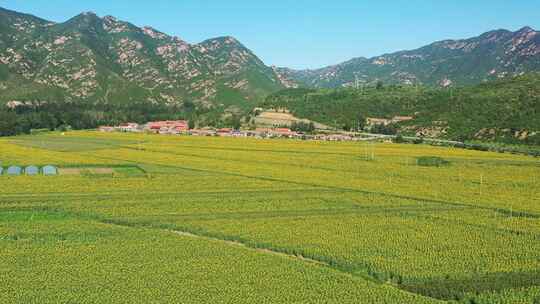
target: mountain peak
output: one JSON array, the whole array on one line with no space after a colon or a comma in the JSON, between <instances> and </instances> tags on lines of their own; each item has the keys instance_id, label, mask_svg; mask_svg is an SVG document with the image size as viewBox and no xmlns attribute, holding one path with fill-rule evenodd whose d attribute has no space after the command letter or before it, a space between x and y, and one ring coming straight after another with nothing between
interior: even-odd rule
<instances>
[{"instance_id":1,"label":"mountain peak","mask_svg":"<svg viewBox=\"0 0 540 304\"><path fill-rule=\"evenodd\" d=\"M231 36L221 36L217 37L211 38L203 42L222 42L231 44L232 43L239 43L239 41L235 38Z\"/></svg>"},{"instance_id":2,"label":"mountain peak","mask_svg":"<svg viewBox=\"0 0 540 304\"><path fill-rule=\"evenodd\" d=\"M452 82L454 86L476 84L484 81L536 71L540 68L540 34L531 27L527 26L515 32L501 29L484 33L479 36L455 40L444 40L413 50L397 52L371 58L367 60L361 58L350 60L340 64L312 71L299 71L295 73L289 73L293 80L309 86L322 87L337 87L354 85L357 78L367 83L381 81L387 83L410 84L419 83L435 86Z\"/></svg>"},{"instance_id":3,"label":"mountain peak","mask_svg":"<svg viewBox=\"0 0 540 304\"><path fill-rule=\"evenodd\" d=\"M111 15L108 15L103 18L103 19L107 21L116 22L119 20L115 17Z\"/></svg>"},{"instance_id":4,"label":"mountain peak","mask_svg":"<svg viewBox=\"0 0 540 304\"><path fill-rule=\"evenodd\" d=\"M508 30L504 29L497 29L495 30L489 31L484 33L479 36L480 38L485 37L490 37L494 35L498 35L511 34L512 32Z\"/></svg>"},{"instance_id":5,"label":"mountain peak","mask_svg":"<svg viewBox=\"0 0 540 304\"><path fill-rule=\"evenodd\" d=\"M91 11L86 11L88 12L83 12L76 16L71 19L72 20L88 20L99 19L99 18L96 13L95 13Z\"/></svg>"},{"instance_id":6,"label":"mountain peak","mask_svg":"<svg viewBox=\"0 0 540 304\"><path fill-rule=\"evenodd\" d=\"M239 40L234 37L230 36L220 36L222 37L217 37L206 40L200 43L200 45L205 46L212 48L222 47L233 48L246 48Z\"/></svg>"},{"instance_id":7,"label":"mountain peak","mask_svg":"<svg viewBox=\"0 0 540 304\"><path fill-rule=\"evenodd\" d=\"M225 36L221 38L227 42L230 43L240 43L239 40L232 36Z\"/></svg>"},{"instance_id":8,"label":"mountain peak","mask_svg":"<svg viewBox=\"0 0 540 304\"><path fill-rule=\"evenodd\" d=\"M526 26L517 31L517 33L525 33L534 32L536 31L532 28L528 26Z\"/></svg>"},{"instance_id":9,"label":"mountain peak","mask_svg":"<svg viewBox=\"0 0 540 304\"><path fill-rule=\"evenodd\" d=\"M69 24L84 25L89 25L96 22L101 20L94 12L88 11L89 12L84 12L72 18L65 23Z\"/></svg>"},{"instance_id":10,"label":"mountain peak","mask_svg":"<svg viewBox=\"0 0 540 304\"><path fill-rule=\"evenodd\" d=\"M179 105L188 100L210 107L218 102L233 108L244 105L247 101L262 101L266 94L283 88L273 71L235 38L228 36L212 40L206 45L192 45L150 26L140 27L112 16L98 16L93 12L84 12L65 22L46 27L18 13L0 11L0 29L7 28L11 35L0 35L0 63L8 63L6 80L0 79L0 101L22 84L44 91L45 99L50 92L58 92L53 99L72 102L109 103L137 101L150 104ZM22 95L9 95L10 98L27 98ZM49 22L40 22L47 26Z\"/></svg>"}]
</instances>

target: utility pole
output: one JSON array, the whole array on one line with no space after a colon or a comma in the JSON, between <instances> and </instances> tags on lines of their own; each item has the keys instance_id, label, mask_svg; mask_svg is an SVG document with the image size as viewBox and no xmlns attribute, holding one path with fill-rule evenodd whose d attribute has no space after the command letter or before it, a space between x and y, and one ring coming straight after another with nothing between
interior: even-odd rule
<instances>
[{"instance_id":1,"label":"utility pole","mask_svg":"<svg viewBox=\"0 0 540 304\"><path fill-rule=\"evenodd\" d=\"M484 183L484 179L483 172L480 177L480 195L482 195L483 191L482 187Z\"/></svg>"}]
</instances>

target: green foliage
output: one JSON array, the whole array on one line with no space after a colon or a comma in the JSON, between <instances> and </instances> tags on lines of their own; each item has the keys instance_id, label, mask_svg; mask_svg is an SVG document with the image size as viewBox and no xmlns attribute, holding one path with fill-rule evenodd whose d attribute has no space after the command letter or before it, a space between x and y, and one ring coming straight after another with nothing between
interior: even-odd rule
<instances>
[{"instance_id":1,"label":"green foliage","mask_svg":"<svg viewBox=\"0 0 540 304\"><path fill-rule=\"evenodd\" d=\"M225 120L224 125L224 126L232 128L235 130L239 130L241 128L242 124L241 117L237 115L231 115Z\"/></svg>"},{"instance_id":2,"label":"green foliage","mask_svg":"<svg viewBox=\"0 0 540 304\"><path fill-rule=\"evenodd\" d=\"M14 135L23 131L23 130L20 129L20 125L17 124L18 119L16 114L12 112L4 112L0 111L0 136L7 136Z\"/></svg>"},{"instance_id":3,"label":"green foliage","mask_svg":"<svg viewBox=\"0 0 540 304\"><path fill-rule=\"evenodd\" d=\"M218 89L216 99L219 104L217 105L222 105L226 107L233 105L238 105L245 104L246 99L245 97L240 90L235 89L224 86L223 86Z\"/></svg>"},{"instance_id":4,"label":"green foliage","mask_svg":"<svg viewBox=\"0 0 540 304\"><path fill-rule=\"evenodd\" d=\"M421 94L415 88L407 87L399 87L389 86L378 90L372 86L363 90L345 89L337 89L333 90L327 89L318 90L300 89L291 89L283 91L270 95L261 106L268 108L286 108L292 111L298 117L305 118L330 125L334 125L335 121L342 126L348 125L350 126L365 125L365 117L383 117L395 115L405 115L414 111L413 107L417 99Z\"/></svg>"},{"instance_id":5,"label":"green foliage","mask_svg":"<svg viewBox=\"0 0 540 304\"><path fill-rule=\"evenodd\" d=\"M450 164L450 162L440 157L428 156L417 157L417 165L427 167L437 167L446 166Z\"/></svg>"},{"instance_id":6,"label":"green foliage","mask_svg":"<svg viewBox=\"0 0 540 304\"><path fill-rule=\"evenodd\" d=\"M390 135L396 135L398 132L398 130L396 126L392 124L388 125L384 125L378 124L380 125L373 125L375 126L371 127L370 132L375 134Z\"/></svg>"},{"instance_id":7,"label":"green foliage","mask_svg":"<svg viewBox=\"0 0 540 304\"><path fill-rule=\"evenodd\" d=\"M20 134L29 134L32 129L40 129L59 130L65 126L71 126L74 130L87 129L93 129L102 125L118 125L125 122L131 122L144 123L155 120L178 119L188 119L208 115L216 115L216 119L220 121L219 112L211 113L211 109L197 108L181 106L171 106L135 101L131 103L119 104L78 104L59 102L52 102L37 106L20 106L13 110L0 107L0 136L4 136Z\"/></svg>"},{"instance_id":8,"label":"green foliage","mask_svg":"<svg viewBox=\"0 0 540 304\"><path fill-rule=\"evenodd\" d=\"M57 129L59 130L57 131L64 132L71 131L72 129L73 128L69 125L63 124L64 125L60 125Z\"/></svg>"},{"instance_id":9,"label":"green foliage","mask_svg":"<svg viewBox=\"0 0 540 304\"><path fill-rule=\"evenodd\" d=\"M310 133L314 131L315 131L315 126L313 122L309 122L309 123L301 121L297 122L293 122L291 127L290 129L294 131L301 132Z\"/></svg>"},{"instance_id":10,"label":"green foliage","mask_svg":"<svg viewBox=\"0 0 540 304\"><path fill-rule=\"evenodd\" d=\"M9 76L9 70L8 66L4 64L0 64L0 81L4 81L8 80Z\"/></svg>"},{"instance_id":11,"label":"green foliage","mask_svg":"<svg viewBox=\"0 0 540 304\"><path fill-rule=\"evenodd\" d=\"M406 143L406 140L402 137L404 136L398 135L398 137L397 135L393 141L395 143Z\"/></svg>"},{"instance_id":12,"label":"green foliage","mask_svg":"<svg viewBox=\"0 0 540 304\"><path fill-rule=\"evenodd\" d=\"M521 141L513 137L517 130L540 131L540 74L530 74L523 76L496 81L474 86L451 89L441 89L412 86L398 86L366 87L360 90L352 89L322 89L318 90L302 89L289 89L270 95L261 106L268 108L287 108L296 116L331 125L351 126L362 117L391 118L395 116L413 116L415 121L402 123L397 126L432 127L448 128L447 138L463 141L475 138L480 130L495 129L495 134L481 139L511 143L516 143ZM539 141L540 135L536 134L520 142L535 144ZM387 130L376 130L373 131L385 134L396 134Z\"/></svg>"}]
</instances>

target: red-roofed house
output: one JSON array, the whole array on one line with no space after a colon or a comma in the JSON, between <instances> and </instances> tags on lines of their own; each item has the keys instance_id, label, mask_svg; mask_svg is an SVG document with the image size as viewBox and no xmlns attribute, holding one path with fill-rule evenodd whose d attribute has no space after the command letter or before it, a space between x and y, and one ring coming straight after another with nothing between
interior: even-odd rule
<instances>
[{"instance_id":1,"label":"red-roofed house","mask_svg":"<svg viewBox=\"0 0 540 304\"><path fill-rule=\"evenodd\" d=\"M222 128L217 130L217 134L220 136L228 136L232 135L232 131L234 131L230 128Z\"/></svg>"},{"instance_id":2,"label":"red-roofed house","mask_svg":"<svg viewBox=\"0 0 540 304\"><path fill-rule=\"evenodd\" d=\"M119 126L118 129L119 130L123 132L138 132L139 130L139 125L136 123L124 123Z\"/></svg>"},{"instance_id":3,"label":"red-roofed house","mask_svg":"<svg viewBox=\"0 0 540 304\"><path fill-rule=\"evenodd\" d=\"M146 125L146 129L148 129L155 132L164 133L178 133L185 132L189 131L189 125L188 121L183 120L180 120L176 121L162 121L150 122Z\"/></svg>"},{"instance_id":4,"label":"red-roofed house","mask_svg":"<svg viewBox=\"0 0 540 304\"><path fill-rule=\"evenodd\" d=\"M276 128L270 132L276 135L286 137L290 137L297 136L298 134L290 129L288 128Z\"/></svg>"}]
</instances>

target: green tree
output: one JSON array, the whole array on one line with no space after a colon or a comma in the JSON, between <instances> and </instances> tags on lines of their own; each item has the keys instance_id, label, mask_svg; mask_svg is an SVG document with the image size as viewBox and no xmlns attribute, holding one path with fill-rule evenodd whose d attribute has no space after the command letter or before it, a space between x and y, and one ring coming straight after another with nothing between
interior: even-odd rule
<instances>
[{"instance_id":1,"label":"green tree","mask_svg":"<svg viewBox=\"0 0 540 304\"><path fill-rule=\"evenodd\" d=\"M0 111L0 136L8 136L15 135L17 132L17 115L13 112L8 112Z\"/></svg>"}]
</instances>

